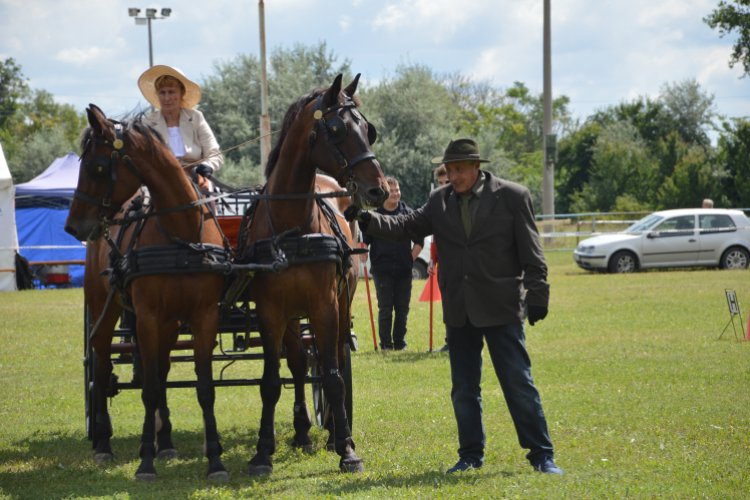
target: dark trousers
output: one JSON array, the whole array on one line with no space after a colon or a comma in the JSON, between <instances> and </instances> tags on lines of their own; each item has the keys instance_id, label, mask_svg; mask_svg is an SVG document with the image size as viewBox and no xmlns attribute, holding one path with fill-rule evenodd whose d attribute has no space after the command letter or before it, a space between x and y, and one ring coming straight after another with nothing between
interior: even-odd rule
<instances>
[{"instance_id":1,"label":"dark trousers","mask_svg":"<svg viewBox=\"0 0 750 500\"><path fill-rule=\"evenodd\" d=\"M486 437L482 416L481 380L482 372L482 351L485 339L497 377L499 381L522 448L531 450L526 457L531 462L544 455L553 456L553 449L539 395L531 375L531 363L525 347L525 337L523 324L486 327L475 327L467 320L466 324L459 328L446 325L447 338L451 368L452 386L451 397L458 426L460 458L469 458L483 462Z\"/></svg>"},{"instance_id":2,"label":"dark trousers","mask_svg":"<svg viewBox=\"0 0 750 500\"><path fill-rule=\"evenodd\" d=\"M392 345L397 349L404 348L407 344L404 339L407 331L407 320L410 302L412 285L412 274L408 273L399 275L379 274L373 274L379 308L378 319L378 324L381 346Z\"/></svg>"}]
</instances>

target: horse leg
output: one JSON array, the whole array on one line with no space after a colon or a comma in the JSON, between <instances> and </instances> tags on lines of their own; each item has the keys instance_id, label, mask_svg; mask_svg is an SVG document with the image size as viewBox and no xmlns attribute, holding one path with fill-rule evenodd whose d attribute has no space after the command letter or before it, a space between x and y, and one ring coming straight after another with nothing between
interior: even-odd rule
<instances>
[{"instance_id":1,"label":"horse leg","mask_svg":"<svg viewBox=\"0 0 750 500\"><path fill-rule=\"evenodd\" d=\"M95 398L97 406L91 424L95 426L93 435L94 459L98 464L104 464L113 461L113 456L110 440L113 433L113 429L108 411L107 400L109 393L109 388L113 366L111 362L111 343L113 338L115 326L120 313L117 307L110 307L94 339L91 340L93 349L96 355L95 378L95 385L96 393ZM96 313L93 318L99 318Z\"/></svg>"},{"instance_id":2,"label":"horse leg","mask_svg":"<svg viewBox=\"0 0 750 500\"><path fill-rule=\"evenodd\" d=\"M136 479L143 482L153 482L157 479L154 461L156 454L156 425L155 420L157 408L159 407L161 397L165 390L161 385L159 374L159 362L160 332L153 326L160 323L156 316L137 310L137 333L143 371L142 401L144 405L145 413L139 454L141 461L135 475Z\"/></svg>"},{"instance_id":3,"label":"horse leg","mask_svg":"<svg viewBox=\"0 0 750 500\"><path fill-rule=\"evenodd\" d=\"M157 458L166 461L178 458L178 454L173 443L171 438L172 428L170 417L170 411L167 404L167 395L166 384L171 367L170 350L171 345L164 349L161 349L159 354L160 362L159 376L162 392L155 419L155 426L157 438ZM174 323L172 328L176 331L178 324ZM173 346L176 341L176 337L170 344Z\"/></svg>"},{"instance_id":4,"label":"horse leg","mask_svg":"<svg viewBox=\"0 0 750 500\"><path fill-rule=\"evenodd\" d=\"M207 307L203 308L189 320L194 339L195 371L197 378L197 397L203 413L204 427L204 444L203 451L209 463L207 474L207 479L218 480L229 480L229 475L221 460L223 449L220 442L214 410L215 402L215 389L213 380L212 361L212 356L218 328L218 309L215 303L209 303Z\"/></svg>"},{"instance_id":5,"label":"horse leg","mask_svg":"<svg viewBox=\"0 0 750 500\"><path fill-rule=\"evenodd\" d=\"M319 352L323 362L323 390L333 416L335 439L335 450L341 458L339 466L342 472L364 472L363 460L354 452L355 444L352 438L344 406L345 386L339 371L339 319L338 302L331 296L331 302L326 302L319 303L314 315L310 317L311 325L316 335ZM335 306L331 307L332 302Z\"/></svg>"},{"instance_id":6,"label":"horse leg","mask_svg":"<svg viewBox=\"0 0 750 500\"><path fill-rule=\"evenodd\" d=\"M271 474L273 470L271 457L275 452L276 445L275 436L275 408L281 394L280 363L280 349L286 323L278 320L272 322L268 316L269 312L263 311L262 307L258 304L259 316L259 328L263 342L264 368L260 386L261 399L263 405L258 439L255 456L249 461L248 474L258 476Z\"/></svg>"},{"instance_id":7,"label":"horse leg","mask_svg":"<svg viewBox=\"0 0 750 500\"><path fill-rule=\"evenodd\" d=\"M301 341L300 325L298 320L289 323L283 339L287 354L287 364L292 374L294 382L295 400L293 414L293 422L295 434L292 444L293 448L312 449L312 442L309 437L309 430L312 426L311 417L306 401L305 390L305 377L308 371L307 358Z\"/></svg>"}]
</instances>

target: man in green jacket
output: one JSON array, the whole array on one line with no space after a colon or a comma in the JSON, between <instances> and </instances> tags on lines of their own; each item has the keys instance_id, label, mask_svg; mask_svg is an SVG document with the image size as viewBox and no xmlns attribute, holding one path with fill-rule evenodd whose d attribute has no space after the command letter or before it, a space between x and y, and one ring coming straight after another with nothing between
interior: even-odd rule
<instances>
[{"instance_id":1,"label":"man in green jacket","mask_svg":"<svg viewBox=\"0 0 750 500\"><path fill-rule=\"evenodd\" d=\"M562 474L553 461L554 452L538 391L532 381L530 360L525 347L524 320L527 312L531 326L548 315L549 285L546 281L547 269L536 226L531 198L527 188L498 178L480 169L481 159L476 141L469 139L458 139L450 142L443 156L432 161L446 165L450 184L432 191L426 205L411 213L393 217L361 211L352 206L347 211L348 218L360 220L362 229L368 234L397 241L423 238L432 234L438 250L439 259L438 276L451 366L452 388L451 396L459 434L459 461L446 472L451 473L480 468L483 464L486 439L482 416L481 392L482 352L485 341L502 389L522 447L528 449L527 458L536 471Z\"/></svg>"}]
</instances>

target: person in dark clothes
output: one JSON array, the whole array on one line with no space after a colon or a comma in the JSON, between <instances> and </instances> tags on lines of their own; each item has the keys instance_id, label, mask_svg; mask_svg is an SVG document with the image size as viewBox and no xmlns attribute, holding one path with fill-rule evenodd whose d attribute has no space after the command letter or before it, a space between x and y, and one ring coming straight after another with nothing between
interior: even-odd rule
<instances>
[{"instance_id":1,"label":"person in dark clothes","mask_svg":"<svg viewBox=\"0 0 750 500\"><path fill-rule=\"evenodd\" d=\"M413 246L409 240L398 242L363 234L363 241L370 249L371 272L375 285L379 311L378 322L381 350L406 350L407 320L411 296L413 263L425 244L423 238L413 238ZM398 181L392 177L386 177L390 190L390 196L382 206L376 210L380 214L394 216L411 213L413 210L400 201L401 195Z\"/></svg>"},{"instance_id":2,"label":"person in dark clothes","mask_svg":"<svg viewBox=\"0 0 750 500\"><path fill-rule=\"evenodd\" d=\"M436 158L432 162L446 164L450 185L432 191L426 204L415 211L395 216L360 211L356 206L349 207L345 214L350 220L357 219L366 234L396 241L420 238L433 234L439 256L438 280L443 302L443 317L446 327L452 382L451 397L457 422L459 442L459 460L447 473L460 472L483 467L486 441L481 397L482 353L485 342L517 433L520 446L529 450L526 457L537 472L563 474L553 460L554 452L539 394L531 375L531 363L525 345L524 319L528 316L530 326L547 317L549 297L546 263L536 225L530 192L526 187L496 177L488 172L480 170L481 159L477 143L472 139L457 139L450 142L442 158Z\"/></svg>"}]
</instances>

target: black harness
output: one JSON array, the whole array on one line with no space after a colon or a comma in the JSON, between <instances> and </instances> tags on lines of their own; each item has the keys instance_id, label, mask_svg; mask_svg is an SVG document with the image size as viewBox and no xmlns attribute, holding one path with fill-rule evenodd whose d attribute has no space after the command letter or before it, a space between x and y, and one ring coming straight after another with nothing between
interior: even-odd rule
<instances>
[{"instance_id":1,"label":"black harness","mask_svg":"<svg viewBox=\"0 0 750 500\"><path fill-rule=\"evenodd\" d=\"M367 131L368 141L371 146L377 139L377 132L375 126L367 120L361 112L357 110L357 106L348 96L344 102L322 109L322 101L324 94L320 94L316 100L314 114L315 124L308 140L308 156L312 162L312 150L318 136L318 131L322 132L323 137L331 148L340 168L335 177L339 185L343 185L344 177L348 175L347 190L353 194L357 189L354 180L353 166L362 161L369 159L375 159L375 155L372 151L363 153L348 161L344 157L337 144L344 140L348 134L348 129L341 115L346 109L350 109L353 116L357 122L364 120L368 127ZM336 115L326 121L325 116L335 111Z\"/></svg>"},{"instance_id":2,"label":"black harness","mask_svg":"<svg viewBox=\"0 0 750 500\"><path fill-rule=\"evenodd\" d=\"M92 150L92 157L84 167L87 174L94 182L107 182L107 187L104 196L101 200L76 189L73 197L102 208L99 216L101 223L105 223L107 219L106 215L108 210L121 211L121 205L111 205L111 199L117 179L117 170L120 160L121 151L124 145L123 140L123 127L121 123L115 121L114 126L115 139L111 142L106 139L95 137L93 143L90 137L84 146L82 156L83 156L91 144ZM125 164L144 185L146 181L126 153L121 159ZM103 156L96 155L96 143L112 146L113 150L109 159Z\"/></svg>"}]
</instances>

